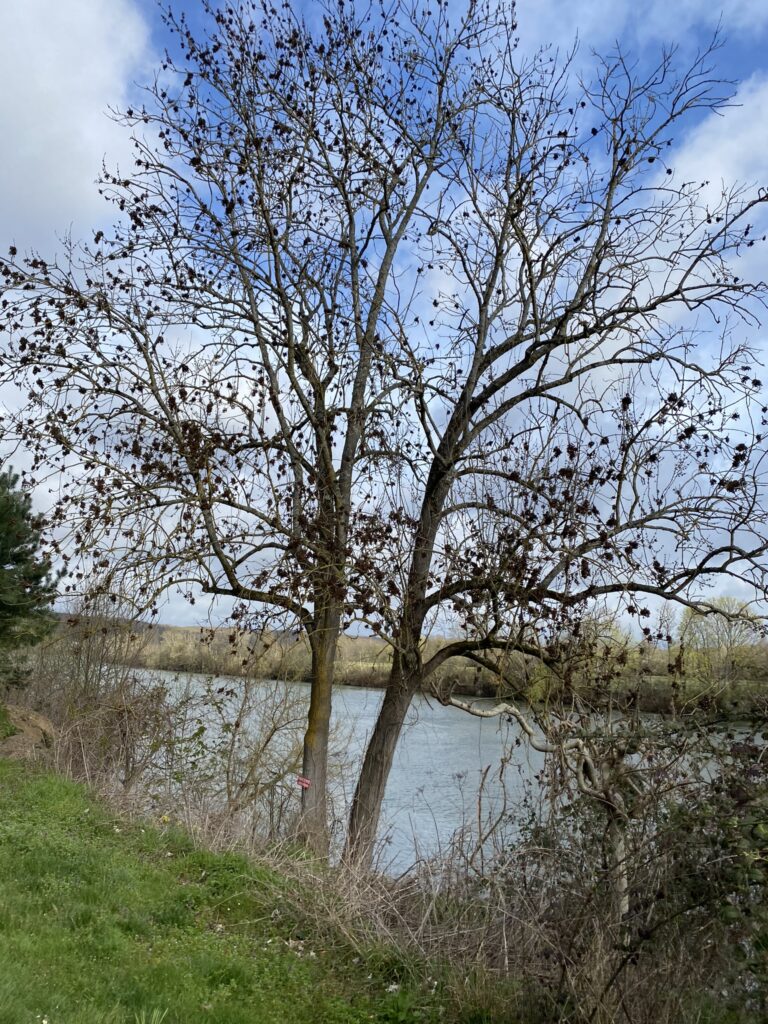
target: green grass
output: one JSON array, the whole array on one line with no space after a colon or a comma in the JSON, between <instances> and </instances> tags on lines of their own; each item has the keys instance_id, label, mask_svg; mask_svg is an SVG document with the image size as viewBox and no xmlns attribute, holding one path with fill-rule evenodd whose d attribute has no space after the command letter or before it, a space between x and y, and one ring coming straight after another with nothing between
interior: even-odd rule
<instances>
[{"instance_id":1,"label":"green grass","mask_svg":"<svg viewBox=\"0 0 768 1024\"><path fill-rule=\"evenodd\" d=\"M0 760L0 1024L138 1024L196 1024L203 1021L218 1024L351 1024L402 1020L403 996L386 994L386 980L337 950L294 938L297 930L280 910L281 879L239 856L214 854L196 848L184 834L127 824L92 799L83 787ZM408 1020L429 1021L423 999L415 998Z\"/></svg>"},{"instance_id":2,"label":"green grass","mask_svg":"<svg viewBox=\"0 0 768 1024\"><path fill-rule=\"evenodd\" d=\"M10 721L6 708L0 703L0 741L14 735L17 731Z\"/></svg>"}]
</instances>

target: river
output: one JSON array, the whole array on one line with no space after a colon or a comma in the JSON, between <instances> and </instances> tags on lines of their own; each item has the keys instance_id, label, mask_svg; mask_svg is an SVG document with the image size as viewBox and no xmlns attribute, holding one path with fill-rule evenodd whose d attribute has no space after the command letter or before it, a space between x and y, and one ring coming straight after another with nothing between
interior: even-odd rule
<instances>
[{"instance_id":1,"label":"river","mask_svg":"<svg viewBox=\"0 0 768 1024\"><path fill-rule=\"evenodd\" d=\"M519 739L520 728L502 718L481 719L418 694L413 700L397 748L386 790L379 832L377 865L388 873L397 874L411 866L417 859L430 857L444 851L458 829L476 829L478 817L478 797L482 786L484 811L498 810L505 798L511 808L542 765L543 757ZM383 690L339 686L334 693L331 744L336 764L331 785L332 808L340 832L344 824L366 746L383 698ZM188 688L200 694L207 680L199 676L178 676L172 689ZM308 707L310 687L307 683L263 684L284 687ZM217 678L214 685L228 686L239 693L241 680ZM499 774L505 756L508 762Z\"/></svg>"},{"instance_id":2,"label":"river","mask_svg":"<svg viewBox=\"0 0 768 1024\"><path fill-rule=\"evenodd\" d=\"M483 790L485 810L498 809L505 793L510 805L522 796L525 785L542 766L542 755L530 750L528 744L515 744L520 729L502 719L480 719L455 708L444 706L421 695L414 696L389 777L381 816L379 865L390 873L405 869L420 857L428 857L444 849L459 828L476 829L479 793L484 773L488 769ZM348 803L366 745L383 698L382 690L339 688L334 695L333 723L350 735L347 753L354 766L343 792L344 803ZM511 757L503 772L504 786L498 774L504 757Z\"/></svg>"},{"instance_id":3,"label":"river","mask_svg":"<svg viewBox=\"0 0 768 1024\"><path fill-rule=\"evenodd\" d=\"M512 816L510 822L512 833L519 817L514 813L524 796L542 792L535 778L544 766L544 758L523 739L518 725L503 718L479 718L421 695L414 696L398 745L386 789L378 836L377 868L390 874L400 874L416 862L445 852L459 829L477 835L479 823L507 808ZM331 800L337 840L342 835L364 752L383 699L383 690L340 686L334 691L331 747L332 751ZM152 673L153 678L166 677L165 685L178 694L184 690L199 698L209 685L221 694L228 690L233 695L223 717L210 716L214 735L224 719L232 721L239 713L236 708L237 695L242 692L243 681L234 678ZM287 695L300 736L309 702L310 684L272 681L254 685L255 703L265 694L268 708L272 693ZM741 722L718 728L724 737L750 737L754 727ZM480 699L476 703L492 707L493 701ZM643 720L656 720L656 715L643 715ZM481 812L478 816L478 802L482 792Z\"/></svg>"}]
</instances>

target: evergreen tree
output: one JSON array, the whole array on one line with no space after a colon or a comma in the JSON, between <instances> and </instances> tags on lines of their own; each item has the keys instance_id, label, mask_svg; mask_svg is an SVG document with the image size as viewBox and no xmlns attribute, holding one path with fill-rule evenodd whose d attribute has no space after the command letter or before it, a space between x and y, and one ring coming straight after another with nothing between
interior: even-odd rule
<instances>
[{"instance_id":1,"label":"evergreen tree","mask_svg":"<svg viewBox=\"0 0 768 1024\"><path fill-rule=\"evenodd\" d=\"M0 473L0 681L9 684L17 684L22 681L24 675L10 652L39 642L52 627L54 620L48 609L55 595L55 582L52 578L49 559L40 554L41 532L39 518L32 513L30 495L18 489L19 477L8 469Z\"/></svg>"}]
</instances>

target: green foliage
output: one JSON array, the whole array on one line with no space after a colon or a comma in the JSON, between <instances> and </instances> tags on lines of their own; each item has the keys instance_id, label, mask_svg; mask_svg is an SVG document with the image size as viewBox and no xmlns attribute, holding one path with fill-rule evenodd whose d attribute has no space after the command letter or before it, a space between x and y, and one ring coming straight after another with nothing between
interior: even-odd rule
<instances>
[{"instance_id":1,"label":"green foliage","mask_svg":"<svg viewBox=\"0 0 768 1024\"><path fill-rule=\"evenodd\" d=\"M528 956L532 976L543 979L538 989L549 1001L549 1009L533 1020L610 1021L625 1019L726 1024L756 1024L768 1019L768 770L765 760L765 734L750 732L745 724L726 732L721 726L697 729L693 719L684 727L672 721L639 724L652 744L646 768L637 749L624 756L637 771L633 777L614 772L614 790L622 786L624 815L620 823L628 907L617 916L613 893L611 819L600 800L565 797L553 815L543 813L528 797L529 817L516 820L514 858L502 859L497 880L509 899L521 897L523 910L513 904L514 919L533 932L533 946L541 942L543 960ZM530 905L541 909L539 932L525 916ZM564 967L548 975L542 966L558 959Z\"/></svg>"},{"instance_id":2,"label":"green foliage","mask_svg":"<svg viewBox=\"0 0 768 1024\"><path fill-rule=\"evenodd\" d=\"M406 991L392 999L385 980L366 962L354 964L329 941L296 940L294 922L281 912L281 878L235 854L216 854L197 848L185 833L127 824L90 799L84 788L59 778L28 774L18 765L0 761L0 964L13 964L13 971L0 969L0 1024L49 1019L52 1024L186 1024L198 1020L217 1024L310 1024L355 1024L401 1020L407 1006L408 1020L433 1020Z\"/></svg>"},{"instance_id":3,"label":"green foliage","mask_svg":"<svg viewBox=\"0 0 768 1024\"><path fill-rule=\"evenodd\" d=\"M21 676L9 655L11 651L37 643L51 628L54 621L48 610L55 595L55 582L52 577L49 560L40 554L40 520L32 514L30 495L18 489L19 477L8 470L0 472L0 678L7 683L19 683Z\"/></svg>"},{"instance_id":4,"label":"green foliage","mask_svg":"<svg viewBox=\"0 0 768 1024\"><path fill-rule=\"evenodd\" d=\"M6 709L0 704L0 741L15 734L17 730L15 729L10 720Z\"/></svg>"},{"instance_id":5,"label":"green foliage","mask_svg":"<svg viewBox=\"0 0 768 1024\"><path fill-rule=\"evenodd\" d=\"M731 958L724 963L721 1006L731 1012L733 1020L753 1019L743 1012L744 1005L765 1011L768 991L768 766L765 762L765 737L729 734L716 761L712 758L704 768L711 777L705 800L678 803L667 825L668 834L679 833L688 838L675 849L675 871L663 896L669 906L673 900L687 911L689 923L695 928L697 915L713 935L719 935L720 948L730 950Z\"/></svg>"}]
</instances>

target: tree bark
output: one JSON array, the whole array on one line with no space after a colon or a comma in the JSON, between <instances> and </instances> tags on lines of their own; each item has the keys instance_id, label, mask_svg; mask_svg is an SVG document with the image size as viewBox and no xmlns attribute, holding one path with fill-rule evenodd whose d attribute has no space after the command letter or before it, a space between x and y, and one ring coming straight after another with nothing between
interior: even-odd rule
<instances>
[{"instance_id":1,"label":"tree bark","mask_svg":"<svg viewBox=\"0 0 768 1024\"><path fill-rule=\"evenodd\" d=\"M396 747L412 698L422 682L421 640L426 610L424 602L441 510L450 487L453 460L449 459L464 414L456 413L444 436L439 456L433 462L428 479L412 555L405 601L401 615L396 651L383 703L368 745L351 807L345 857L363 867L370 867L383 798Z\"/></svg>"},{"instance_id":2,"label":"tree bark","mask_svg":"<svg viewBox=\"0 0 768 1024\"><path fill-rule=\"evenodd\" d=\"M370 738L351 807L345 859L365 868L370 868L385 790L395 751L411 701L418 687L420 673L404 673L400 657L394 661L390 678L373 732Z\"/></svg>"},{"instance_id":3,"label":"tree bark","mask_svg":"<svg viewBox=\"0 0 768 1024\"><path fill-rule=\"evenodd\" d=\"M622 799L617 795L609 805L607 835L609 867L617 924L620 928L626 921L629 914L629 888L626 843L626 826Z\"/></svg>"},{"instance_id":4,"label":"tree bark","mask_svg":"<svg viewBox=\"0 0 768 1024\"><path fill-rule=\"evenodd\" d=\"M307 728L304 739L302 774L310 783L309 787L302 790L301 812L297 836L318 856L327 857L329 842L328 834L327 791L328 759L334 668L341 618L341 610L332 606L320 616L318 629L310 638L312 654L312 685Z\"/></svg>"}]
</instances>

